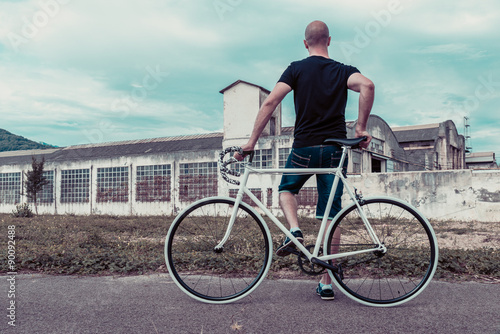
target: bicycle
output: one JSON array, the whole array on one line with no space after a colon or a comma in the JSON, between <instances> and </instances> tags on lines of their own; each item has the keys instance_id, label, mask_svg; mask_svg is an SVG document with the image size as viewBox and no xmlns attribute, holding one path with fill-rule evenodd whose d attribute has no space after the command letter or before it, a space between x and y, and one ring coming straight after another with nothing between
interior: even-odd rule
<instances>
[{"instance_id":1,"label":"bicycle","mask_svg":"<svg viewBox=\"0 0 500 334\"><path fill-rule=\"evenodd\" d=\"M365 138L349 139L328 139L324 144L342 146L342 156L338 168L254 169L252 165L253 152L242 174L226 167L237 160L233 156L224 162L225 154L243 151L237 147L228 148L220 153L219 168L224 180L239 187L236 198L224 197L211 197L200 200L190 205L177 216L170 227L165 241L165 259L170 276L180 289L197 300L209 303L226 303L236 301L248 295L258 287L268 273L273 257L273 245L270 231L263 217L251 206L242 201L243 195L247 195L283 233L291 239L296 248L289 249L295 256L302 271L309 275L318 275L327 271L338 289L350 298L365 305L386 307L399 305L413 299L425 289L435 273L438 261L438 246L434 231L427 219L414 207L399 199L385 196L365 198L350 185L341 171L349 149L357 148ZM329 212L338 183L342 181L352 203L346 206L329 223L328 214L323 219L314 245L302 245L289 231L246 186L251 173L282 173L305 174L329 173L336 174L325 212ZM241 176L240 182L226 175Z\"/></svg>"}]
</instances>

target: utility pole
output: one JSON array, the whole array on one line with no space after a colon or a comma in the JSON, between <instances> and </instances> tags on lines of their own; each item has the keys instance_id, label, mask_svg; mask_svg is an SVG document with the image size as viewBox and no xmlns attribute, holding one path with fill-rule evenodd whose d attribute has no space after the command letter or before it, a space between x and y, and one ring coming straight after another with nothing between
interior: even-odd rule
<instances>
[{"instance_id":1,"label":"utility pole","mask_svg":"<svg viewBox=\"0 0 500 334\"><path fill-rule=\"evenodd\" d=\"M464 128L465 146L465 152L466 154L470 154L472 151L470 131L469 117L465 116L464 117Z\"/></svg>"}]
</instances>

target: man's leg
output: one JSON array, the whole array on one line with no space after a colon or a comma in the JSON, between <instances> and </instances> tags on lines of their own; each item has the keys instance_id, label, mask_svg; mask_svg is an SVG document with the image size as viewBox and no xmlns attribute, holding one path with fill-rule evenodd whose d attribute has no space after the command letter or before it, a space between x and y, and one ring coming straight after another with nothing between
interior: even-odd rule
<instances>
[{"instance_id":1,"label":"man's leg","mask_svg":"<svg viewBox=\"0 0 500 334\"><path fill-rule=\"evenodd\" d=\"M299 228L299 224L297 216L297 211L298 206L296 197L293 193L287 192L281 192L279 195L279 200L281 208L287 221L289 225L290 229L295 228Z\"/></svg>"},{"instance_id":2,"label":"man's leg","mask_svg":"<svg viewBox=\"0 0 500 334\"><path fill-rule=\"evenodd\" d=\"M317 175L318 195L317 218L322 218L325 214L326 204L331 191L334 179L334 175ZM322 166L320 167L327 168L337 167L340 161L341 151L334 147L324 148L322 159ZM343 186L342 181L340 181L335 192L334 199L331 210L328 214L329 219L325 230L326 232L331 224L331 220L341 209L341 199L343 192ZM340 230L336 230L332 238L332 242L330 250L330 254L338 253L341 234ZM327 271L321 278L320 283L326 285L330 285L332 281L330 276ZM333 299L333 290L330 298Z\"/></svg>"},{"instance_id":3,"label":"man's leg","mask_svg":"<svg viewBox=\"0 0 500 334\"><path fill-rule=\"evenodd\" d=\"M291 234L300 242L303 243L303 235L300 229L297 214L298 204L295 196L300 190L305 183L312 175L301 175L283 174L279 188L279 201L285 217L289 225ZM311 153L308 148L297 149L293 148L289 155L285 168L308 168L311 157ZM290 239L287 237L283 243L277 248L276 253L279 256L286 256L290 254L288 248L294 246Z\"/></svg>"},{"instance_id":4,"label":"man's leg","mask_svg":"<svg viewBox=\"0 0 500 334\"><path fill-rule=\"evenodd\" d=\"M300 230L297 215L297 202L296 198L294 194L286 191L280 192L280 205L284 213L286 219L290 227L290 231L297 240L302 243L303 241L303 235ZM283 243L277 248L276 253L279 256L286 256L290 254L289 247L293 248L295 247L291 240L287 237Z\"/></svg>"},{"instance_id":5,"label":"man's leg","mask_svg":"<svg viewBox=\"0 0 500 334\"><path fill-rule=\"evenodd\" d=\"M336 297L332 288L332 281L330 276L327 271L325 274L323 274L316 290L316 293L324 300L332 300ZM340 230L336 230L332 239L331 254L338 253L338 244L340 241ZM335 260L331 261L335 264Z\"/></svg>"},{"instance_id":6,"label":"man's leg","mask_svg":"<svg viewBox=\"0 0 500 334\"><path fill-rule=\"evenodd\" d=\"M338 253L340 240L341 235L340 230L341 229L337 229L334 233L330 250L330 254L334 254ZM327 285L331 284L332 282L330 275L329 275L327 271L326 273L322 275L322 277L320 281L320 283ZM335 260L333 260L334 265L335 264ZM328 225L330 224L329 222Z\"/></svg>"}]
</instances>

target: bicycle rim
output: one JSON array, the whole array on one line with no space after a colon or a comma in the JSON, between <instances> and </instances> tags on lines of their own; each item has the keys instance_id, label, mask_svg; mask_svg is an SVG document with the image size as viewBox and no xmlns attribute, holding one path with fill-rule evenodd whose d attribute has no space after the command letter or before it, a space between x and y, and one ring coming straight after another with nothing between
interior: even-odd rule
<instances>
[{"instance_id":1,"label":"bicycle rim","mask_svg":"<svg viewBox=\"0 0 500 334\"><path fill-rule=\"evenodd\" d=\"M433 229L425 218L414 208L402 201L388 198L372 198L364 201L362 205L363 210L377 236L387 249L386 253L374 252L355 255L335 260L330 263L342 266L342 273L330 273L339 289L351 298L366 305L375 306L396 306L412 299L422 292L432 278L436 269L438 260L438 251L436 238ZM330 230L325 247L330 254L350 252L375 247L360 216L357 206L353 203L340 214Z\"/></svg>"},{"instance_id":2,"label":"bicycle rim","mask_svg":"<svg viewBox=\"0 0 500 334\"><path fill-rule=\"evenodd\" d=\"M269 232L261 217L255 211L245 204L239 206L237 217L228 240L225 244L222 252L216 252L215 247L222 239L226 231L234 206L234 199L212 198L195 203L177 217L166 236L165 253L167 266L172 278L179 287L190 296L203 302L216 303L225 303L235 301L251 293L265 277L271 263L272 255Z\"/></svg>"}]
</instances>

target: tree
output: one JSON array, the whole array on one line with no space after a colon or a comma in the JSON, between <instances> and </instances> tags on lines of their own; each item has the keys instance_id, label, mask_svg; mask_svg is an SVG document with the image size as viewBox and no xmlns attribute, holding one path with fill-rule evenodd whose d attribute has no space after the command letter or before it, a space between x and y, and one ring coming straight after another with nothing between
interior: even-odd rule
<instances>
[{"instance_id":1,"label":"tree","mask_svg":"<svg viewBox=\"0 0 500 334\"><path fill-rule=\"evenodd\" d=\"M44 164L45 160L42 157L42 161L38 162L34 156L32 156L32 170L25 173L26 177L25 185L26 191L28 198L34 202L36 215L38 214L37 205L37 194L40 193L45 185L49 184L49 182L44 175Z\"/></svg>"}]
</instances>

